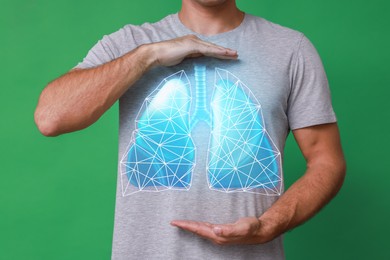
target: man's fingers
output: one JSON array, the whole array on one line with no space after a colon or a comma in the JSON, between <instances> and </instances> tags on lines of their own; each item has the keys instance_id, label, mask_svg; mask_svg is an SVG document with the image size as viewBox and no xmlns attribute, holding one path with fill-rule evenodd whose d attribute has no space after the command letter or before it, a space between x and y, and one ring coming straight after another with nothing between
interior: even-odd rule
<instances>
[{"instance_id":1,"label":"man's fingers","mask_svg":"<svg viewBox=\"0 0 390 260\"><path fill-rule=\"evenodd\" d=\"M224 237L238 237L244 235L245 235L243 231L238 229L238 227L233 224L226 224L224 225L215 225L214 224L213 231L217 236Z\"/></svg>"},{"instance_id":2,"label":"man's fingers","mask_svg":"<svg viewBox=\"0 0 390 260\"><path fill-rule=\"evenodd\" d=\"M219 236L218 237L212 229L216 226L212 224L207 222L200 222L192 221L180 220L176 221L176 220L171 222L171 225L176 226L182 229L193 233L199 236L209 240L216 244L221 245L225 245L231 243L231 241L227 238Z\"/></svg>"},{"instance_id":3,"label":"man's fingers","mask_svg":"<svg viewBox=\"0 0 390 260\"><path fill-rule=\"evenodd\" d=\"M196 234L204 237L211 238L215 238L214 234L215 235L222 237L232 237L239 236L242 231L238 230L237 229L234 225L235 224L216 225L209 223L205 222L201 222L182 220L175 220L171 222L171 225L178 227Z\"/></svg>"},{"instance_id":4,"label":"man's fingers","mask_svg":"<svg viewBox=\"0 0 390 260\"><path fill-rule=\"evenodd\" d=\"M200 44L198 51L205 55L205 56L209 56L218 58L227 59L234 59L238 57L237 52L233 50L217 46L201 45Z\"/></svg>"},{"instance_id":5,"label":"man's fingers","mask_svg":"<svg viewBox=\"0 0 390 260\"><path fill-rule=\"evenodd\" d=\"M182 37L166 41L156 43L149 45L152 53L154 54L154 65L171 66L176 65L182 61L186 58L194 58L204 56L214 57L220 59L237 59L238 56L236 51L208 42L204 41L193 35L188 35Z\"/></svg>"},{"instance_id":6,"label":"man's fingers","mask_svg":"<svg viewBox=\"0 0 390 260\"><path fill-rule=\"evenodd\" d=\"M213 230L213 231L217 236L229 238L229 237L233 238L250 236L254 234L259 227L258 220L255 218L245 218L247 219L242 219L233 224L214 225Z\"/></svg>"},{"instance_id":7,"label":"man's fingers","mask_svg":"<svg viewBox=\"0 0 390 260\"><path fill-rule=\"evenodd\" d=\"M260 227L260 222L258 218L254 217L245 217L239 219L236 223L223 224L213 224L206 222L201 222L186 220L175 220L171 222L171 225L178 227L182 229L193 233L199 236L207 239L219 245L240 244L257 244L260 238L258 231Z\"/></svg>"},{"instance_id":8,"label":"man's fingers","mask_svg":"<svg viewBox=\"0 0 390 260\"><path fill-rule=\"evenodd\" d=\"M201 53L191 53L193 54L189 54L189 55L185 57L188 58L197 58L203 56L205 56Z\"/></svg>"},{"instance_id":9,"label":"man's fingers","mask_svg":"<svg viewBox=\"0 0 390 260\"><path fill-rule=\"evenodd\" d=\"M237 59L238 57L237 52L233 51L219 50L214 50L208 49L210 50L196 50L196 53L191 53L185 57L190 58L195 58L203 56L207 56L216 58L221 59Z\"/></svg>"},{"instance_id":10,"label":"man's fingers","mask_svg":"<svg viewBox=\"0 0 390 260\"><path fill-rule=\"evenodd\" d=\"M204 41L200 39L195 36L195 38L191 38L191 39L196 46L194 47L194 51L201 53L206 56L208 56L225 59L234 59L238 57L237 52L237 51L218 45L215 44L210 42Z\"/></svg>"},{"instance_id":11,"label":"man's fingers","mask_svg":"<svg viewBox=\"0 0 390 260\"><path fill-rule=\"evenodd\" d=\"M212 225L209 223L181 220L175 220L171 222L171 225L181 228L185 230L196 234L203 237L211 239L213 238L214 234L212 230Z\"/></svg>"}]
</instances>

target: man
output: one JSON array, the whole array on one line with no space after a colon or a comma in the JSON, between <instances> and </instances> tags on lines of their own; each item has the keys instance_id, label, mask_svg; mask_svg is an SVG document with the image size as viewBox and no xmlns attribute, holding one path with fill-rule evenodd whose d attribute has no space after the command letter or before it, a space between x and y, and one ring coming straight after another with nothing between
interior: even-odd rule
<instances>
[{"instance_id":1,"label":"man","mask_svg":"<svg viewBox=\"0 0 390 260\"><path fill-rule=\"evenodd\" d=\"M48 84L41 94L35 115L37 126L44 135L53 136L82 129L92 124L118 99L120 103L120 140L118 170L118 181L112 259L284 259L281 234L307 220L322 208L340 190L345 174L345 167L336 120L331 104L327 79L319 57L311 43L303 34L240 11L236 6L235 0L182 0L182 8L179 13L171 15L156 23L139 26L128 25L101 40L91 49L86 58L68 73ZM304 175L283 193L282 153L289 130L291 130L307 162L307 169Z\"/></svg>"}]
</instances>

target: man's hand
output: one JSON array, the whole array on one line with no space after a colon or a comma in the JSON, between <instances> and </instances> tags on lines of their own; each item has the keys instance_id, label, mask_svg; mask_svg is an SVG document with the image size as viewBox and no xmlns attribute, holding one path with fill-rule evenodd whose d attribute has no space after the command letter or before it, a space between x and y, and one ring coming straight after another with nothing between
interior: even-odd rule
<instances>
[{"instance_id":1,"label":"man's hand","mask_svg":"<svg viewBox=\"0 0 390 260\"><path fill-rule=\"evenodd\" d=\"M341 187L345 176L345 162L341 147L340 139L337 124L333 123L299 129L292 131L307 162L307 169L305 174L300 178L267 210L258 218L254 217L242 218L232 224L212 224L208 223L182 220L173 220L171 224L210 240L215 243L223 245L234 244L259 244L267 242L279 236L289 230L301 224L305 221L312 217L334 197Z\"/></svg>"},{"instance_id":2,"label":"man's hand","mask_svg":"<svg viewBox=\"0 0 390 260\"><path fill-rule=\"evenodd\" d=\"M264 243L269 241L266 231L262 223L258 218L254 217L245 217L240 219L234 223L228 224L213 224L206 222L200 222L185 220L175 220L171 222L171 225L178 227L182 229L193 233L199 236L209 240L214 243L220 245L245 244L257 244Z\"/></svg>"},{"instance_id":3,"label":"man's hand","mask_svg":"<svg viewBox=\"0 0 390 260\"><path fill-rule=\"evenodd\" d=\"M191 57L209 56L221 59L236 59L238 55L236 51L203 41L193 35L189 35L183 37L161 42L146 44L142 45L119 58L90 69L81 69L73 70L50 83L48 85L41 94L37 108L35 112L35 121L40 131L47 136L53 136L82 129L92 124L124 94L137 80L153 66L170 66L178 64L186 58Z\"/></svg>"},{"instance_id":4,"label":"man's hand","mask_svg":"<svg viewBox=\"0 0 390 260\"><path fill-rule=\"evenodd\" d=\"M152 49L151 53L153 60L153 65L167 66L171 66L179 64L183 59L187 58L205 56L213 57L221 59L236 59L238 56L236 51L220 46L216 45L212 43L203 41L194 35L185 36L167 41L149 44Z\"/></svg>"}]
</instances>

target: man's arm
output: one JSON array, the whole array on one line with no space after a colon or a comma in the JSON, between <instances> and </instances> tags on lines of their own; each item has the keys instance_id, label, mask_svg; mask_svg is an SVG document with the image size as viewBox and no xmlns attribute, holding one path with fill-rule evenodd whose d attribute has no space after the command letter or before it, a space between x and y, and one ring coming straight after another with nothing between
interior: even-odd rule
<instances>
[{"instance_id":1,"label":"man's arm","mask_svg":"<svg viewBox=\"0 0 390 260\"><path fill-rule=\"evenodd\" d=\"M202 41L195 36L190 35L167 41L143 45L119 58L112 61L96 67L88 69L76 69L71 71L48 84L46 88L42 91L35 113L35 121L41 133L47 136L56 136L60 134L79 130L87 127L93 123L120 98L130 86L134 84L144 73L154 66L170 66L178 64L185 58L190 57L209 56L224 59L233 59L237 58L237 52L233 50Z\"/></svg>"},{"instance_id":2,"label":"man's arm","mask_svg":"<svg viewBox=\"0 0 390 260\"><path fill-rule=\"evenodd\" d=\"M259 218L260 223L264 223L264 227L268 226L268 239L272 239L277 236L299 225L313 216L331 200L337 193L340 189L344 180L346 172L346 165L342 150L338 128L336 123L332 123L299 129L293 131L294 136L307 162L307 169L304 175L293 184L281 197L274 205Z\"/></svg>"},{"instance_id":3,"label":"man's arm","mask_svg":"<svg viewBox=\"0 0 390 260\"><path fill-rule=\"evenodd\" d=\"M307 169L304 175L299 179L260 217L250 217L239 219L237 222L229 224L215 224L183 220L178 220L172 221L172 224L210 240L215 243L220 244L255 244L264 243L272 240L287 231L301 224L313 216L331 200L337 193L341 187L345 176L346 169L345 162L341 146L338 128L336 123L332 123L299 129L293 131L294 136L307 162Z\"/></svg>"}]
</instances>

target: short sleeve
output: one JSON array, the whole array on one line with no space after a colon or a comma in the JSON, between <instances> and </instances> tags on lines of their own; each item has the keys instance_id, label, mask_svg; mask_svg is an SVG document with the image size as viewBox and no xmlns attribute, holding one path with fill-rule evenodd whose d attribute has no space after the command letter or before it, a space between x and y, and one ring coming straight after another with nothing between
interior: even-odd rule
<instances>
[{"instance_id":1,"label":"short sleeve","mask_svg":"<svg viewBox=\"0 0 390 260\"><path fill-rule=\"evenodd\" d=\"M98 66L111 61L123 55L136 47L136 43L131 30L131 26L126 26L113 33L106 35L93 46L89 51L87 55L83 60L83 61L78 63L74 68L80 68L84 69Z\"/></svg>"},{"instance_id":2,"label":"short sleeve","mask_svg":"<svg viewBox=\"0 0 390 260\"><path fill-rule=\"evenodd\" d=\"M287 114L289 122L289 126L291 130L316 125L336 122L336 117L332 106L329 86L326 74L321 60L316 49L306 36L302 35L302 37L298 49L295 54L293 64L290 72L291 84L291 91L289 96Z\"/></svg>"},{"instance_id":3,"label":"short sleeve","mask_svg":"<svg viewBox=\"0 0 390 260\"><path fill-rule=\"evenodd\" d=\"M83 61L78 63L74 68L81 68L83 69L88 68L95 67L108 62L116 58L108 43L108 37L106 34L102 39L97 42L89 51L87 55L83 60Z\"/></svg>"}]
</instances>

